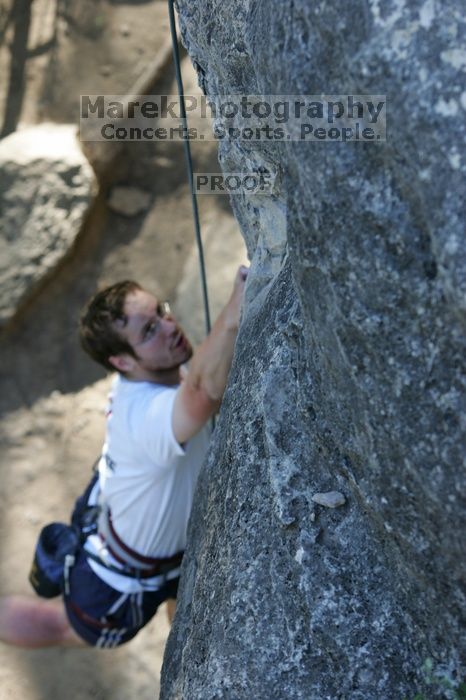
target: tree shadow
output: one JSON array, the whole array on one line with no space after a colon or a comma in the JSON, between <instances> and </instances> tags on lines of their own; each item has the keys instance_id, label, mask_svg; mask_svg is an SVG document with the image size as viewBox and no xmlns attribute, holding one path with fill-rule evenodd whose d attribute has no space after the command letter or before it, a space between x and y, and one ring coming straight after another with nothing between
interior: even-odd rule
<instances>
[{"instance_id":1,"label":"tree shadow","mask_svg":"<svg viewBox=\"0 0 466 700\"><path fill-rule=\"evenodd\" d=\"M9 17L4 30L5 32L9 23L14 24L13 37L10 47L10 71L4 119L0 135L0 139L15 131L20 117L24 97L26 61L28 57L27 48L28 39L31 22L31 10L32 0L15 0Z\"/></svg>"}]
</instances>

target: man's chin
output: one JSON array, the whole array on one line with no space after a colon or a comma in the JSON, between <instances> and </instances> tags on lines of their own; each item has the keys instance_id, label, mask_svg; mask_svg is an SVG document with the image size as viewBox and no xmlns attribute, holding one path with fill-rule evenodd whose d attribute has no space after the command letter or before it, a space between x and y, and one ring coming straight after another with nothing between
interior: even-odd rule
<instances>
[{"instance_id":1,"label":"man's chin","mask_svg":"<svg viewBox=\"0 0 466 700\"><path fill-rule=\"evenodd\" d=\"M167 367L166 370L168 372L178 369L183 365L189 362L193 355L193 349L189 343L187 343L187 346L182 354L180 354L180 358L175 361L171 367Z\"/></svg>"}]
</instances>

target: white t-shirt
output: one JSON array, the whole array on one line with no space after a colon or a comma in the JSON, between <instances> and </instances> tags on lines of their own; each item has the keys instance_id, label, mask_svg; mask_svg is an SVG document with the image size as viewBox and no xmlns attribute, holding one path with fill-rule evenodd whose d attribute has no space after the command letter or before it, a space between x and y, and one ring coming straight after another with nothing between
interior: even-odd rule
<instances>
[{"instance_id":1,"label":"white t-shirt","mask_svg":"<svg viewBox=\"0 0 466 700\"><path fill-rule=\"evenodd\" d=\"M210 430L208 425L181 447L174 437L172 427L172 409L178 387L169 387L147 382L134 382L117 375L109 399L106 440L99 466L99 483L104 502L109 506L115 530L124 543L146 557L169 557L186 547L186 533L197 477L208 448ZM89 560L91 567L104 580L118 590L129 592L156 587L160 577L139 582L108 570L93 560ZM99 542L94 536L87 545L96 550Z\"/></svg>"}]
</instances>

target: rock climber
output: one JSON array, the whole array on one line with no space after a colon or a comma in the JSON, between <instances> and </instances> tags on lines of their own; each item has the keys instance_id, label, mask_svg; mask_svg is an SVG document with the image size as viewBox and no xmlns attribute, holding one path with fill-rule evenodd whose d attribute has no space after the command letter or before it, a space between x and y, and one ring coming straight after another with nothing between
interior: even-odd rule
<instances>
[{"instance_id":1,"label":"rock climber","mask_svg":"<svg viewBox=\"0 0 466 700\"><path fill-rule=\"evenodd\" d=\"M93 646L110 649L129 641L149 622L162 602L166 601L169 618L173 616L182 556L186 545L186 534L196 480L207 449L210 435L209 420L219 409L230 369L248 269L242 265L237 271L231 295L208 336L195 351L167 306L135 282L126 281L115 284L96 294L82 312L80 326L81 344L89 355L108 370L117 372L109 399L106 437L96 474L83 495L77 501L72 519L85 532L71 566L66 570L60 598L52 600L31 596L8 595L0 598L0 639L7 643L30 648L53 646Z\"/></svg>"}]
</instances>

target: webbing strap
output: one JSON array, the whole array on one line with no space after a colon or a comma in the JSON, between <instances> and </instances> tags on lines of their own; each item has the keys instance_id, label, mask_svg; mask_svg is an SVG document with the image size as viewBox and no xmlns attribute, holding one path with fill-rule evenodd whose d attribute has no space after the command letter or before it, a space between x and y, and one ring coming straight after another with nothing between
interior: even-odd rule
<instances>
[{"instance_id":1,"label":"webbing strap","mask_svg":"<svg viewBox=\"0 0 466 700\"><path fill-rule=\"evenodd\" d=\"M130 568L120 568L111 564L104 555L104 552L96 554L85 546L83 547L87 559L91 559L101 566L119 575L139 580L164 576L166 577L168 573L172 572L180 568L182 556L180 554L179 561L175 562L170 560L165 564L162 563L154 570L143 571Z\"/></svg>"},{"instance_id":2,"label":"webbing strap","mask_svg":"<svg viewBox=\"0 0 466 700\"><path fill-rule=\"evenodd\" d=\"M102 504L98 522L98 531L100 536L104 541L109 550L118 561L132 568L143 570L147 570L152 569L158 560L145 557L126 545L122 541L115 531L112 523L110 510L106 504Z\"/></svg>"},{"instance_id":3,"label":"webbing strap","mask_svg":"<svg viewBox=\"0 0 466 700\"><path fill-rule=\"evenodd\" d=\"M106 621L98 620L92 617L76 605L76 603L72 600L68 599L67 604L79 619L86 624L90 625L99 629L116 628L120 627L119 622L115 621Z\"/></svg>"},{"instance_id":4,"label":"webbing strap","mask_svg":"<svg viewBox=\"0 0 466 700\"><path fill-rule=\"evenodd\" d=\"M180 564L184 552L179 552L170 557L158 558L144 556L124 543L116 532L113 526L110 509L106 504L102 504L99 517L98 526L98 530L99 534L109 551L115 558L119 562L128 567L141 573L141 576L154 576L160 573L164 573L174 568Z\"/></svg>"}]
</instances>

